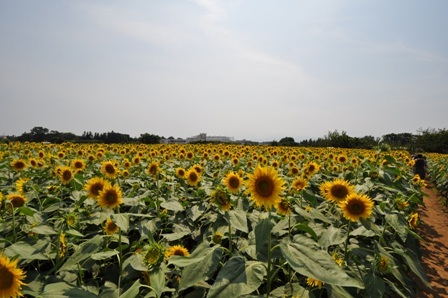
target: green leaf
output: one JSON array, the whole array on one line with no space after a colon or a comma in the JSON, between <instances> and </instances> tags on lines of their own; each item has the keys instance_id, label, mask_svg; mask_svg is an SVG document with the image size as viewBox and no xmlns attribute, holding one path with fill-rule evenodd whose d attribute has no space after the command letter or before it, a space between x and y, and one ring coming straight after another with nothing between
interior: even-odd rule
<instances>
[{"instance_id":1,"label":"green leaf","mask_svg":"<svg viewBox=\"0 0 448 298\"><path fill-rule=\"evenodd\" d=\"M327 248L332 245L338 245L345 242L347 236L345 232L341 229L336 228L332 226L330 226L322 233L321 237L318 242L322 247Z\"/></svg>"},{"instance_id":2,"label":"green leaf","mask_svg":"<svg viewBox=\"0 0 448 298\"><path fill-rule=\"evenodd\" d=\"M430 287L429 283L420 263L419 258L412 252L413 251L396 248L394 252L398 254L401 256L412 271L414 273L415 273L426 286ZM397 243L393 243L396 244L393 246L395 246L399 245Z\"/></svg>"},{"instance_id":3,"label":"green leaf","mask_svg":"<svg viewBox=\"0 0 448 298\"><path fill-rule=\"evenodd\" d=\"M370 270L364 278L366 292L369 293L369 296L374 297L383 297L385 290L385 284L382 278L379 277L374 274L373 270Z\"/></svg>"},{"instance_id":4,"label":"green leaf","mask_svg":"<svg viewBox=\"0 0 448 298\"><path fill-rule=\"evenodd\" d=\"M216 247L211 247L209 246L209 242L205 241L202 241L198 246L188 257L174 255L169 258L168 263L170 265L175 265L181 267L183 267L191 265L200 262L211 252L216 249L217 245Z\"/></svg>"},{"instance_id":5,"label":"green leaf","mask_svg":"<svg viewBox=\"0 0 448 298\"><path fill-rule=\"evenodd\" d=\"M252 293L261 285L266 274L266 269L263 263L254 261L246 261L244 257L236 256L228 260L220 271L214 283L210 289L207 298L220 297L240 297Z\"/></svg>"},{"instance_id":6,"label":"green leaf","mask_svg":"<svg viewBox=\"0 0 448 298\"><path fill-rule=\"evenodd\" d=\"M69 284L64 282L56 282L58 283L47 284L45 287L43 293L38 297L45 298L55 298L76 297L84 297L88 298L93 297L97 297L96 295L83 289Z\"/></svg>"},{"instance_id":7,"label":"green leaf","mask_svg":"<svg viewBox=\"0 0 448 298\"><path fill-rule=\"evenodd\" d=\"M42 226L37 226L32 228L31 231L37 233L35 234L48 235L54 235L58 234L53 228L47 225L40 225Z\"/></svg>"},{"instance_id":8,"label":"green leaf","mask_svg":"<svg viewBox=\"0 0 448 298\"><path fill-rule=\"evenodd\" d=\"M73 254L61 267L58 271L58 272L66 270L70 270L74 265L80 263L89 258L101 248L101 245L103 241L103 236L98 235L93 238L87 241L78 248Z\"/></svg>"},{"instance_id":9,"label":"green leaf","mask_svg":"<svg viewBox=\"0 0 448 298\"><path fill-rule=\"evenodd\" d=\"M28 207L24 206L21 207L20 206L17 210L21 213L28 216L33 216L35 212L36 211Z\"/></svg>"},{"instance_id":10,"label":"green leaf","mask_svg":"<svg viewBox=\"0 0 448 298\"><path fill-rule=\"evenodd\" d=\"M49 260L48 256L44 255L42 252L49 243L45 242L45 246L40 249L35 248L39 245L37 245L31 246L31 245L23 241L19 241L4 249L4 253L9 257L20 256L20 259L29 260L29 261L40 260Z\"/></svg>"},{"instance_id":11,"label":"green leaf","mask_svg":"<svg viewBox=\"0 0 448 298\"><path fill-rule=\"evenodd\" d=\"M121 295L120 294L120 298L133 298L138 297L139 291L141 285L139 280L137 279L131 287L125 292Z\"/></svg>"},{"instance_id":12,"label":"green leaf","mask_svg":"<svg viewBox=\"0 0 448 298\"><path fill-rule=\"evenodd\" d=\"M168 209L166 210L177 211L183 211L184 209L184 207L177 201L172 200L172 201L163 202L159 205L163 208Z\"/></svg>"},{"instance_id":13,"label":"green leaf","mask_svg":"<svg viewBox=\"0 0 448 298\"><path fill-rule=\"evenodd\" d=\"M94 260L103 260L108 259L113 256L118 255L119 252L116 250L111 250L109 251L105 251L92 254L91 257Z\"/></svg>"},{"instance_id":14,"label":"green leaf","mask_svg":"<svg viewBox=\"0 0 448 298\"><path fill-rule=\"evenodd\" d=\"M150 276L151 286L155 292L157 298L158 297L162 297L162 293L164 292L165 286L165 272L160 268L150 272Z\"/></svg>"},{"instance_id":15,"label":"green leaf","mask_svg":"<svg viewBox=\"0 0 448 298\"><path fill-rule=\"evenodd\" d=\"M195 263L185 267L182 271L182 278L179 287L180 291L188 288L196 284L197 282L205 280L211 277L217 269L220 264L220 261L223 255L223 249L217 245L214 250L208 250L202 261Z\"/></svg>"},{"instance_id":16,"label":"green leaf","mask_svg":"<svg viewBox=\"0 0 448 298\"><path fill-rule=\"evenodd\" d=\"M129 228L129 218L128 214L113 214L111 215L111 219L123 232L127 232Z\"/></svg>"},{"instance_id":17,"label":"green leaf","mask_svg":"<svg viewBox=\"0 0 448 298\"><path fill-rule=\"evenodd\" d=\"M231 210L230 212L229 210L230 221L230 225L231 223L232 227L243 232L247 233L249 232L247 223L247 219L246 212L243 210Z\"/></svg>"},{"instance_id":18,"label":"green leaf","mask_svg":"<svg viewBox=\"0 0 448 298\"><path fill-rule=\"evenodd\" d=\"M351 287L364 288L363 282L347 275L345 271L341 269L326 251L317 249L317 244L314 240L302 235L296 235L294 238L294 243L283 241L280 245L281 252L290 266L297 272L305 276L319 280L327 284Z\"/></svg>"},{"instance_id":19,"label":"green leaf","mask_svg":"<svg viewBox=\"0 0 448 298\"><path fill-rule=\"evenodd\" d=\"M65 233L68 235L78 237L83 237L85 236L78 231L74 229L68 229Z\"/></svg>"},{"instance_id":20,"label":"green leaf","mask_svg":"<svg viewBox=\"0 0 448 298\"><path fill-rule=\"evenodd\" d=\"M407 224L403 219L398 216L398 214L386 214L385 217L386 221L397 233L403 242L405 242L408 234L407 229Z\"/></svg>"},{"instance_id":21,"label":"green leaf","mask_svg":"<svg viewBox=\"0 0 448 298\"><path fill-rule=\"evenodd\" d=\"M255 230L256 250L257 259L261 261L267 261L268 249L269 249L267 245L268 244L268 240L274 225L269 218L265 218L258 222L254 230Z\"/></svg>"}]
</instances>

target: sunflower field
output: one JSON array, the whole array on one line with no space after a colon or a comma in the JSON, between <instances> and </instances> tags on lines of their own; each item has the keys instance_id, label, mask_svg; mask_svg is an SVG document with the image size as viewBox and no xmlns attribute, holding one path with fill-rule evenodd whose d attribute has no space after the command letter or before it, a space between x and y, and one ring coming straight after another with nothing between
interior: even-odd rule
<instances>
[{"instance_id":1,"label":"sunflower field","mask_svg":"<svg viewBox=\"0 0 448 298\"><path fill-rule=\"evenodd\" d=\"M429 286L420 263L417 207L423 203L422 181L412 173L413 161L406 151L254 146L215 144L150 145L136 144L0 143L0 297L23 295L29 297L331 297L414 297L418 284ZM429 162L440 169L448 167L446 156L439 156ZM448 177L443 176L438 183L448 189Z\"/></svg>"}]
</instances>

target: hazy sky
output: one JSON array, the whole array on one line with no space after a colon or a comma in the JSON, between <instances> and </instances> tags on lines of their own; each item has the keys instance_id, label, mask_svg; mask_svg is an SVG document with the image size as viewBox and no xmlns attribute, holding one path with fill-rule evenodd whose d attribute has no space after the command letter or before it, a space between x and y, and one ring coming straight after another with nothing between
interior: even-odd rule
<instances>
[{"instance_id":1,"label":"hazy sky","mask_svg":"<svg viewBox=\"0 0 448 298\"><path fill-rule=\"evenodd\" d=\"M280 0L227 0L81 1L16 1L0 0L0 134L20 135L36 126L81 135L84 131L101 132L115 131L137 137L144 133L185 138L203 132L209 135L222 135L261 141L292 137L297 140L322 137L335 130L357 137L368 135L379 137L388 133L416 133L419 128L448 128L448 1L394 0L310 0L306 1Z\"/></svg>"}]
</instances>

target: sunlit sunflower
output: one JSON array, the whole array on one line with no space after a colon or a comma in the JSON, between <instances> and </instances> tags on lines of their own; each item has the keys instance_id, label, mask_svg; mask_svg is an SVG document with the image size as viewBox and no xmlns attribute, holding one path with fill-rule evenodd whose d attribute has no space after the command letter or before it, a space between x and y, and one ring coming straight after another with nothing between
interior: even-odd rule
<instances>
[{"instance_id":1,"label":"sunlit sunflower","mask_svg":"<svg viewBox=\"0 0 448 298\"><path fill-rule=\"evenodd\" d=\"M203 170L202 166L198 164L195 164L191 167L194 168L196 172L200 175L202 175Z\"/></svg>"},{"instance_id":2,"label":"sunlit sunflower","mask_svg":"<svg viewBox=\"0 0 448 298\"><path fill-rule=\"evenodd\" d=\"M71 164L73 168L74 168L76 173L82 172L86 166L84 160L80 159L74 159Z\"/></svg>"},{"instance_id":3,"label":"sunlit sunflower","mask_svg":"<svg viewBox=\"0 0 448 298\"><path fill-rule=\"evenodd\" d=\"M198 173L197 172L194 168L190 168L186 173L185 176L187 180L187 183L191 186L197 186L201 179L201 175Z\"/></svg>"},{"instance_id":4,"label":"sunlit sunflower","mask_svg":"<svg viewBox=\"0 0 448 298\"><path fill-rule=\"evenodd\" d=\"M300 171L299 172L299 168L295 165L292 166L291 165L288 173L289 174L291 175L294 176L298 175Z\"/></svg>"},{"instance_id":5,"label":"sunlit sunflower","mask_svg":"<svg viewBox=\"0 0 448 298\"><path fill-rule=\"evenodd\" d=\"M11 202L13 207L16 208L22 207L25 203L27 200L28 199L24 196L20 194L16 193L8 194L6 198Z\"/></svg>"},{"instance_id":6,"label":"sunlit sunflower","mask_svg":"<svg viewBox=\"0 0 448 298\"><path fill-rule=\"evenodd\" d=\"M352 221L357 221L361 218L367 218L371 216L374 204L374 203L368 196L354 193L348 196L345 201L339 202L339 206L341 209L345 218Z\"/></svg>"},{"instance_id":7,"label":"sunlit sunflower","mask_svg":"<svg viewBox=\"0 0 448 298\"><path fill-rule=\"evenodd\" d=\"M169 259L170 257L174 255L181 256L189 256L189 251L184 247L180 245L176 245L169 247L165 252L165 259Z\"/></svg>"},{"instance_id":8,"label":"sunlit sunflower","mask_svg":"<svg viewBox=\"0 0 448 298\"><path fill-rule=\"evenodd\" d=\"M153 162L148 166L147 170L148 174L154 176L158 174L159 170L159 163L157 162Z\"/></svg>"},{"instance_id":9,"label":"sunlit sunflower","mask_svg":"<svg viewBox=\"0 0 448 298\"><path fill-rule=\"evenodd\" d=\"M100 191L101 191L106 187L110 187L110 182L101 177L93 177L85 184L84 189L88 192L88 196L92 198L96 199L99 197Z\"/></svg>"},{"instance_id":10,"label":"sunlit sunflower","mask_svg":"<svg viewBox=\"0 0 448 298\"><path fill-rule=\"evenodd\" d=\"M293 190L299 191L305 189L308 185L308 181L305 179L301 177L300 177L298 178L297 178L293 181L291 186Z\"/></svg>"},{"instance_id":11,"label":"sunlit sunflower","mask_svg":"<svg viewBox=\"0 0 448 298\"><path fill-rule=\"evenodd\" d=\"M61 233L59 236L59 256L61 257L65 255L67 250L67 242L65 237L66 235L65 233Z\"/></svg>"},{"instance_id":12,"label":"sunlit sunflower","mask_svg":"<svg viewBox=\"0 0 448 298\"><path fill-rule=\"evenodd\" d=\"M344 163L347 162L348 159L346 155L344 154L342 154L337 157L337 161L340 163Z\"/></svg>"},{"instance_id":13,"label":"sunlit sunflower","mask_svg":"<svg viewBox=\"0 0 448 298\"><path fill-rule=\"evenodd\" d=\"M229 172L224 178L222 182L227 188L230 192L235 193L237 193L240 189L243 183L243 179L237 174L234 172Z\"/></svg>"},{"instance_id":14,"label":"sunlit sunflower","mask_svg":"<svg viewBox=\"0 0 448 298\"><path fill-rule=\"evenodd\" d=\"M122 192L119 186L117 185L105 185L103 189L99 192L98 203L101 207L108 207L112 209L122 204Z\"/></svg>"},{"instance_id":15,"label":"sunlit sunflower","mask_svg":"<svg viewBox=\"0 0 448 298\"><path fill-rule=\"evenodd\" d=\"M34 168L38 167L38 161L34 158L30 158L29 160L29 164Z\"/></svg>"},{"instance_id":16,"label":"sunlit sunflower","mask_svg":"<svg viewBox=\"0 0 448 298\"><path fill-rule=\"evenodd\" d=\"M332 181L326 181L320 185L320 189L322 196L329 201L337 203L344 201L349 195L354 193L354 186L351 185L346 181L338 178Z\"/></svg>"},{"instance_id":17,"label":"sunlit sunflower","mask_svg":"<svg viewBox=\"0 0 448 298\"><path fill-rule=\"evenodd\" d=\"M63 184L69 184L74 177L74 175L70 167L64 166L65 167L61 167L59 175L58 175L60 179Z\"/></svg>"},{"instance_id":18,"label":"sunlit sunflower","mask_svg":"<svg viewBox=\"0 0 448 298\"><path fill-rule=\"evenodd\" d=\"M278 172L272 167L262 167L258 165L253 174L248 174L249 179L247 182L247 188L246 193L251 194L251 198L255 203L259 207L264 206L265 210L269 210L276 204L281 200L280 195L284 190L284 181L278 176Z\"/></svg>"},{"instance_id":19,"label":"sunlit sunflower","mask_svg":"<svg viewBox=\"0 0 448 298\"><path fill-rule=\"evenodd\" d=\"M23 296L21 292L21 287L27 285L21 280L25 279L25 274L23 270L18 267L18 259L12 261L6 256L0 255L0 297L19 297Z\"/></svg>"},{"instance_id":20,"label":"sunlit sunflower","mask_svg":"<svg viewBox=\"0 0 448 298\"><path fill-rule=\"evenodd\" d=\"M102 164L101 168L101 172L107 177L113 179L118 175L118 171L113 162L109 161L104 161Z\"/></svg>"},{"instance_id":21,"label":"sunlit sunflower","mask_svg":"<svg viewBox=\"0 0 448 298\"><path fill-rule=\"evenodd\" d=\"M215 203L221 210L225 211L229 211L231 207L231 203L229 198L226 192L219 188L211 192L210 196L211 200L211 202Z\"/></svg>"},{"instance_id":22,"label":"sunlit sunflower","mask_svg":"<svg viewBox=\"0 0 448 298\"><path fill-rule=\"evenodd\" d=\"M17 159L13 161L12 160L11 165L14 170L20 171L24 170L27 166L27 165L24 160L19 159Z\"/></svg>"},{"instance_id":23,"label":"sunlit sunflower","mask_svg":"<svg viewBox=\"0 0 448 298\"><path fill-rule=\"evenodd\" d=\"M419 221L419 217L418 213L413 213L410 217L408 221L409 225L411 229L415 229L418 225Z\"/></svg>"},{"instance_id":24,"label":"sunlit sunflower","mask_svg":"<svg viewBox=\"0 0 448 298\"><path fill-rule=\"evenodd\" d=\"M107 218L106 221L104 228L104 230L107 235L111 235L115 234L119 231L119 227L109 218Z\"/></svg>"},{"instance_id":25,"label":"sunlit sunflower","mask_svg":"<svg viewBox=\"0 0 448 298\"><path fill-rule=\"evenodd\" d=\"M283 198L281 198L281 199L275 206L276 209L278 214L286 216L287 215L291 213L291 205L289 201Z\"/></svg>"},{"instance_id":26,"label":"sunlit sunflower","mask_svg":"<svg viewBox=\"0 0 448 298\"><path fill-rule=\"evenodd\" d=\"M306 165L305 170L306 172L309 176L313 175L319 171L320 167L320 165L315 162L310 162Z\"/></svg>"},{"instance_id":27,"label":"sunlit sunflower","mask_svg":"<svg viewBox=\"0 0 448 298\"><path fill-rule=\"evenodd\" d=\"M16 190L21 194L25 194L26 190L26 184L29 179L27 178L20 178L15 182Z\"/></svg>"},{"instance_id":28,"label":"sunlit sunflower","mask_svg":"<svg viewBox=\"0 0 448 298\"><path fill-rule=\"evenodd\" d=\"M322 287L324 283L323 282L313 278L309 277L308 277L306 281L307 285L311 286L312 287L316 287L320 288Z\"/></svg>"},{"instance_id":29,"label":"sunlit sunflower","mask_svg":"<svg viewBox=\"0 0 448 298\"><path fill-rule=\"evenodd\" d=\"M176 176L180 178L184 178L186 173L185 169L181 167L178 167L176 170Z\"/></svg>"}]
</instances>

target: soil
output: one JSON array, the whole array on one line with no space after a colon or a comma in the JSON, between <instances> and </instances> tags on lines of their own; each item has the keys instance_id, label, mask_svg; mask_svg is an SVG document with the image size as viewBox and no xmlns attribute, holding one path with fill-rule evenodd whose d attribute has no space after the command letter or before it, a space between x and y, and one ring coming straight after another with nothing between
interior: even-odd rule
<instances>
[{"instance_id":1,"label":"soil","mask_svg":"<svg viewBox=\"0 0 448 298\"><path fill-rule=\"evenodd\" d=\"M448 208L443 204L442 197L438 195L437 190L435 190L431 184L424 188L425 195L424 199L424 205L419 210L420 224L418 228L418 234L424 239L421 241L422 255L422 266L430 283L431 288L427 288L422 284L421 289L417 296L418 298L437 297L448 297Z\"/></svg>"}]
</instances>

